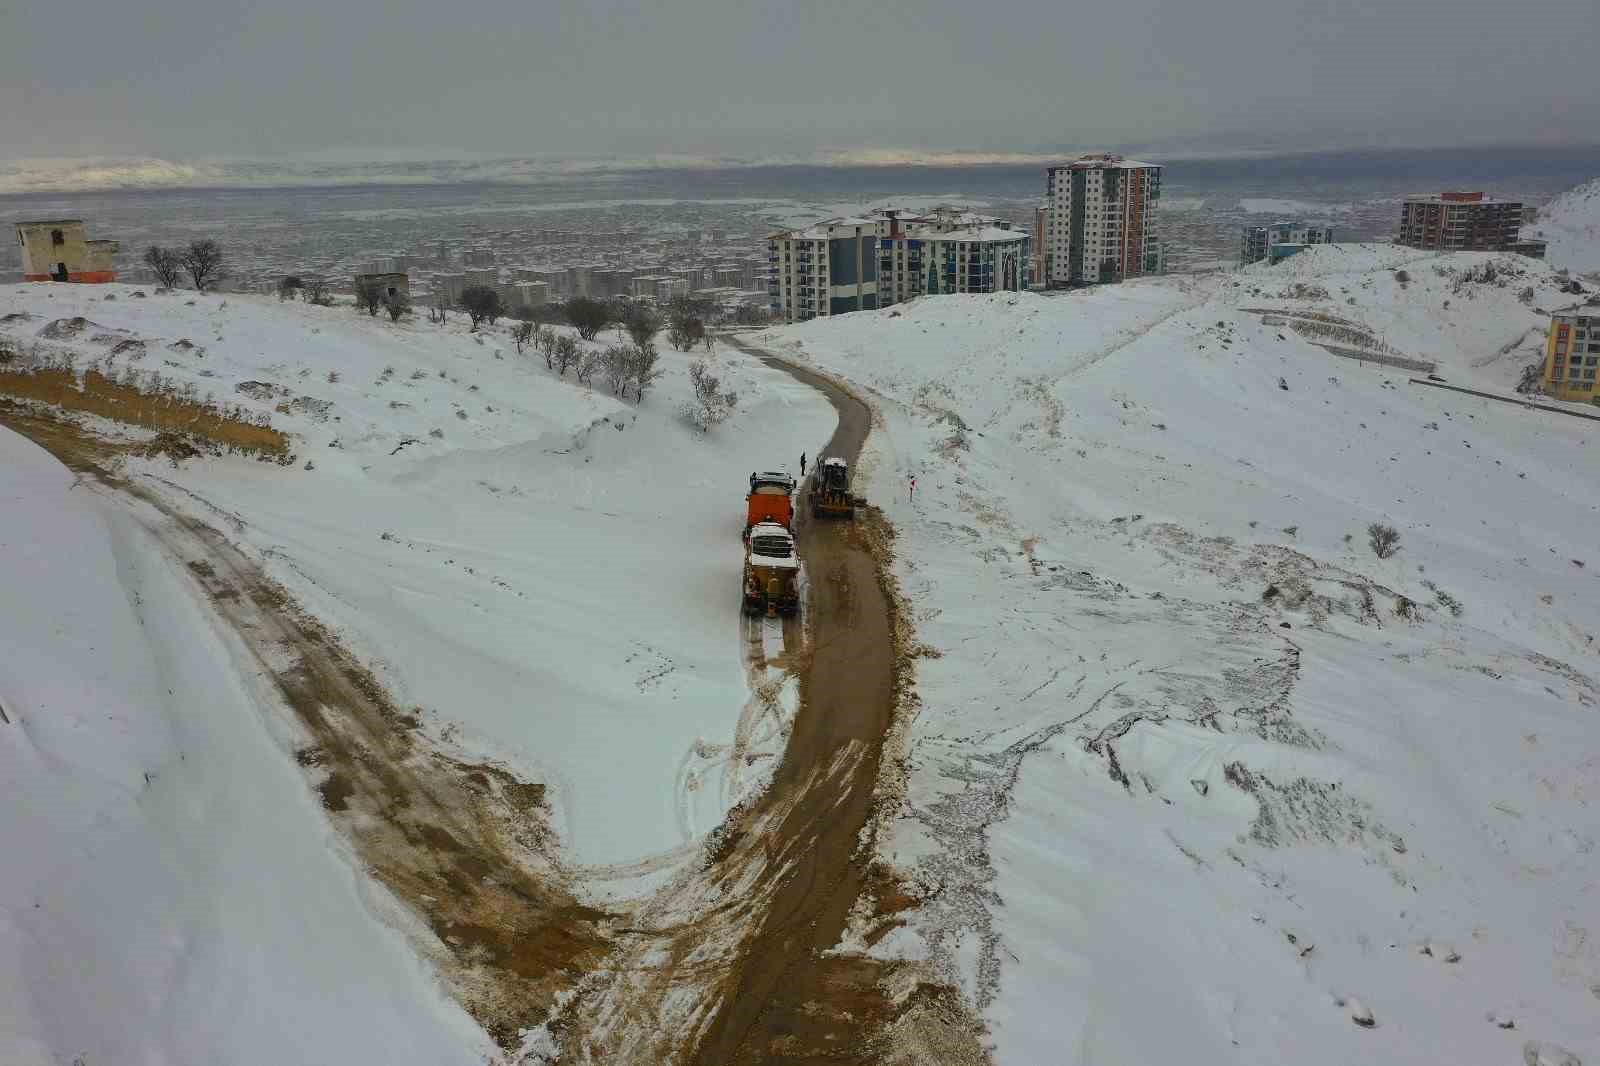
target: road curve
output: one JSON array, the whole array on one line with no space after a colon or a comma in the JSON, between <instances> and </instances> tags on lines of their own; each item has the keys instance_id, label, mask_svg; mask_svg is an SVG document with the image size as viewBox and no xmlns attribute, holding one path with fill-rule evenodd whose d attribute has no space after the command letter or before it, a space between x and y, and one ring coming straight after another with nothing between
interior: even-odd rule
<instances>
[{"instance_id":1,"label":"road curve","mask_svg":"<svg viewBox=\"0 0 1600 1066\"><path fill-rule=\"evenodd\" d=\"M712 1064L806 1059L824 1052L831 1059L867 1053L865 1047L850 1048L849 1025L823 1035L809 1005L829 998L830 974L838 968L820 957L840 942L850 910L867 885L867 831L884 747L895 709L895 657L890 602L865 538L849 523L811 519L805 507L798 507L798 548L812 577L809 610L813 654L801 678L801 705L783 756L762 803L791 804L773 836L794 861L764 917L745 945L722 1007L695 1051L694 1062ZM838 426L819 457L840 457L854 469L873 421L870 406L831 379L731 337L731 344L825 394L838 413ZM849 767L826 788L811 788L819 768Z\"/></svg>"}]
</instances>

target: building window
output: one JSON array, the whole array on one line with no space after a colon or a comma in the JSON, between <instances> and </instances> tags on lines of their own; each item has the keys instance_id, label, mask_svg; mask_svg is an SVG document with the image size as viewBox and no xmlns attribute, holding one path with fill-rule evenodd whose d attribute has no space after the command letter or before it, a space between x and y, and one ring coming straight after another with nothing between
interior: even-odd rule
<instances>
[{"instance_id":1,"label":"building window","mask_svg":"<svg viewBox=\"0 0 1600 1066\"><path fill-rule=\"evenodd\" d=\"M59 229L52 229L51 234L52 246L59 246L65 244L63 231Z\"/></svg>"}]
</instances>

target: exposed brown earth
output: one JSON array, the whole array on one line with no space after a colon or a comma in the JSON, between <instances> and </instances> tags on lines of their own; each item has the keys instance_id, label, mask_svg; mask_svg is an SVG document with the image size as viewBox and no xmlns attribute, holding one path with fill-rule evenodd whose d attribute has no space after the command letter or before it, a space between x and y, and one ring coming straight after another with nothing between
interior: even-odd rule
<instances>
[{"instance_id":1,"label":"exposed brown earth","mask_svg":"<svg viewBox=\"0 0 1600 1066\"><path fill-rule=\"evenodd\" d=\"M231 418L215 406L174 395L152 394L116 382L95 370L85 371L81 383L75 371L60 369L32 369L24 371L0 373L0 395L48 404L65 411L81 412L147 428L195 435L223 447L280 458L290 455L289 436L273 428Z\"/></svg>"}]
</instances>

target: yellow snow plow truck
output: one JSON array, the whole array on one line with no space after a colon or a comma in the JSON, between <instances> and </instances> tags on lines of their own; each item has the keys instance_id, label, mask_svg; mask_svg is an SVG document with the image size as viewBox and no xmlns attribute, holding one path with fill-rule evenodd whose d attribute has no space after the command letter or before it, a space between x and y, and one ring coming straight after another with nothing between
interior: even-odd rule
<instances>
[{"instance_id":1,"label":"yellow snow plow truck","mask_svg":"<svg viewBox=\"0 0 1600 1066\"><path fill-rule=\"evenodd\" d=\"M744 606L747 613L772 615L793 613L799 609L799 563L792 534L783 526L773 522L760 522L751 527L748 538L743 580Z\"/></svg>"},{"instance_id":2,"label":"yellow snow plow truck","mask_svg":"<svg viewBox=\"0 0 1600 1066\"><path fill-rule=\"evenodd\" d=\"M827 458L822 461L813 472L809 495L812 517L833 517L854 518L857 506L865 502L861 498L851 495L848 468L844 460L839 458Z\"/></svg>"}]
</instances>

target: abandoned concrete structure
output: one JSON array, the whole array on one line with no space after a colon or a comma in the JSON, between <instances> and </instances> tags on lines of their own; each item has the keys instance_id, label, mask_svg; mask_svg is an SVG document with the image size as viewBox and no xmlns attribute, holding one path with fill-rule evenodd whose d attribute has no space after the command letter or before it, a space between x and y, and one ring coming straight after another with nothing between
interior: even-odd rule
<instances>
[{"instance_id":1,"label":"abandoned concrete structure","mask_svg":"<svg viewBox=\"0 0 1600 1066\"><path fill-rule=\"evenodd\" d=\"M409 302L409 283L408 274L403 272L384 272L382 273L359 273L355 275L355 289L358 293L367 285L376 286L386 300L398 297Z\"/></svg>"},{"instance_id":2,"label":"abandoned concrete structure","mask_svg":"<svg viewBox=\"0 0 1600 1066\"><path fill-rule=\"evenodd\" d=\"M116 281L115 259L120 244L112 240L87 240L83 220L65 219L16 222L25 281L57 281L83 283L106 283Z\"/></svg>"}]
</instances>

